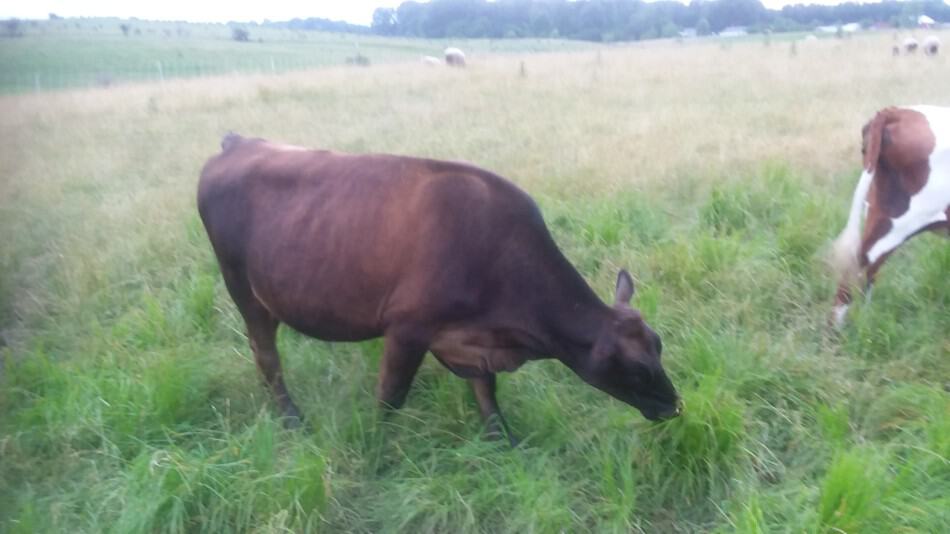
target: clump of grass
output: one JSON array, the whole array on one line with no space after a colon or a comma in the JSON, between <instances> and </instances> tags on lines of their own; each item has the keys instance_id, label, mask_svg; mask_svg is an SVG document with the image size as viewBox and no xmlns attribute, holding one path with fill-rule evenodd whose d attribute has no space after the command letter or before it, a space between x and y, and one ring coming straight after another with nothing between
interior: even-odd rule
<instances>
[{"instance_id":1,"label":"clump of grass","mask_svg":"<svg viewBox=\"0 0 950 534\"><path fill-rule=\"evenodd\" d=\"M265 416L235 436L209 437L209 445L202 450L184 450L178 447L145 450L131 461L127 480L123 481L128 496L114 519L117 528L124 531L162 531L171 532L244 530L267 522L278 521L272 526L290 529L314 530L327 504L327 465L322 453L299 442L291 445L291 451L277 450L278 422Z\"/></svg>"},{"instance_id":2,"label":"clump of grass","mask_svg":"<svg viewBox=\"0 0 950 534\"><path fill-rule=\"evenodd\" d=\"M743 463L743 442L746 436L745 407L725 386L721 378L715 375L707 375L695 388L681 392L686 408L681 416L651 430L644 438L645 449L651 452L650 461L639 465L650 473L648 480L652 487L667 487L671 493L667 498L672 502L683 497L693 503L712 492L719 492L725 486L730 475L740 469Z\"/></svg>"},{"instance_id":3,"label":"clump of grass","mask_svg":"<svg viewBox=\"0 0 950 534\"><path fill-rule=\"evenodd\" d=\"M818 406L817 417L819 428L824 438L836 448L844 446L851 432L849 415L846 408L840 405L836 406L823 405Z\"/></svg>"},{"instance_id":4,"label":"clump of grass","mask_svg":"<svg viewBox=\"0 0 950 534\"><path fill-rule=\"evenodd\" d=\"M883 470L881 458L872 451L859 449L856 449L842 453L833 460L823 481L818 508L818 521L822 529L845 532L888 531L882 522L886 520L881 504L882 497L889 492L889 482Z\"/></svg>"}]
</instances>

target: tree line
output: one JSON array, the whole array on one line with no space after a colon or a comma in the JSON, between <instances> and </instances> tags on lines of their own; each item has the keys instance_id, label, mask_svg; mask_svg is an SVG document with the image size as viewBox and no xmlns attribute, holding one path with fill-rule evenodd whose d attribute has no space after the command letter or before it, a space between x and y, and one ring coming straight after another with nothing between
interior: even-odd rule
<instances>
[{"instance_id":1,"label":"tree line","mask_svg":"<svg viewBox=\"0 0 950 534\"><path fill-rule=\"evenodd\" d=\"M694 28L699 35L717 33L731 26L745 26L749 32L774 31L807 31L819 26L859 22L866 26L881 24L897 27L914 27L920 14L925 14L938 21L950 20L950 6L939 0L884 1L876 4L847 3L836 5L791 5L778 10L766 9L759 0L692 0L688 5L669 0L646 2L638 0L433 0L429 2L406 1L395 8L380 8L375 10L371 27L373 33L382 35L435 38L455 37L478 38L515 38L519 37L564 38L594 41L625 41L677 36L682 29Z\"/></svg>"}]
</instances>

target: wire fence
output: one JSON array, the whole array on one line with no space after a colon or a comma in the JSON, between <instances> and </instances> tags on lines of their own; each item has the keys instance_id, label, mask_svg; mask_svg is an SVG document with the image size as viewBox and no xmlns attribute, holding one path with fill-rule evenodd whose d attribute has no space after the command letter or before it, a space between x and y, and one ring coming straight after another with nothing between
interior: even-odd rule
<instances>
[{"instance_id":1,"label":"wire fence","mask_svg":"<svg viewBox=\"0 0 950 534\"><path fill-rule=\"evenodd\" d=\"M17 71L8 70L0 71L0 93L24 93L79 88L106 87L129 82L163 82L167 80L247 74L267 75L322 68L338 65L366 66L371 64L413 60L417 55L396 53L365 55L358 53L346 56L340 55L302 59L293 59L273 57L240 59L211 63L199 63L184 61L157 61L131 67L21 69Z\"/></svg>"}]
</instances>

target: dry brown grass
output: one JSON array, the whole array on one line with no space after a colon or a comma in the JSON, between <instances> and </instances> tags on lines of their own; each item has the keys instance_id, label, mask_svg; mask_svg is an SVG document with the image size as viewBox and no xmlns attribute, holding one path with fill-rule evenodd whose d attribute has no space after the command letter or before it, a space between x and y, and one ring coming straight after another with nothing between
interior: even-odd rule
<instances>
[{"instance_id":1,"label":"dry brown grass","mask_svg":"<svg viewBox=\"0 0 950 534\"><path fill-rule=\"evenodd\" d=\"M130 147L110 134L131 128L166 132L176 137L163 142L192 165L215 148L218 137L227 129L306 145L363 151L386 151L466 159L532 180L576 170L598 170L587 179L612 183L664 180L679 174L728 175L768 160L785 160L821 176L855 168L859 128L867 117L881 106L904 103L947 103L950 74L945 57L890 57L890 35L799 43L797 56L790 55L788 43L743 42L724 47L715 42L617 47L602 52L486 58L464 71L426 68L414 63L361 69L337 68L272 77L234 77L0 98L0 129L3 133L2 161L22 167L38 162L15 157L43 138L62 145L82 143L84 135L113 152ZM529 76L518 78L518 65L524 59Z\"/></svg>"},{"instance_id":2,"label":"dry brown grass","mask_svg":"<svg viewBox=\"0 0 950 534\"><path fill-rule=\"evenodd\" d=\"M69 288L100 284L113 256L132 254L125 241L108 239L117 234L168 235L184 214L193 214L193 187L201 166L227 130L303 145L358 152L390 152L470 161L512 178L534 193L550 194L561 201L633 187L693 188L737 176L753 176L765 162L787 162L799 175L820 181L857 170L860 126L877 108L896 103L950 104L947 57L890 57L891 34L798 44L794 57L787 43L668 42L607 48L599 52L482 57L465 70L427 68L414 62L360 69L342 67L277 76L227 77L0 98L0 194L6 231L44 244L47 253L32 255L52 262L67 248L78 262L90 266L67 275L85 280ZM52 207L54 218L42 239L30 214ZM25 274L45 277L46 270L30 268ZM522 60L528 76L518 76Z\"/></svg>"}]
</instances>

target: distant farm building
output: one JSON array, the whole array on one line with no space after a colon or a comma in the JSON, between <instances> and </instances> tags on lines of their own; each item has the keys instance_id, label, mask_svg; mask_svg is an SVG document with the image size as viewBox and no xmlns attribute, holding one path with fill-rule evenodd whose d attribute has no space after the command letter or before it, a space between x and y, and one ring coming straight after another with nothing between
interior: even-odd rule
<instances>
[{"instance_id":1,"label":"distant farm building","mask_svg":"<svg viewBox=\"0 0 950 534\"><path fill-rule=\"evenodd\" d=\"M849 23L838 26L839 25L830 25L820 26L816 28L816 32L827 33L837 33L839 30L844 33L853 33L857 32L861 30L861 24L852 22L854 23Z\"/></svg>"},{"instance_id":2,"label":"distant farm building","mask_svg":"<svg viewBox=\"0 0 950 534\"><path fill-rule=\"evenodd\" d=\"M721 37L737 37L744 36L748 34L747 27L743 26L731 26L725 28L717 34Z\"/></svg>"}]
</instances>

